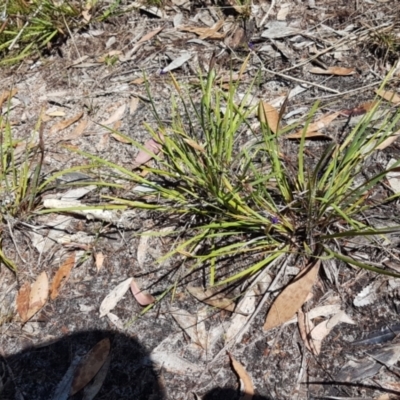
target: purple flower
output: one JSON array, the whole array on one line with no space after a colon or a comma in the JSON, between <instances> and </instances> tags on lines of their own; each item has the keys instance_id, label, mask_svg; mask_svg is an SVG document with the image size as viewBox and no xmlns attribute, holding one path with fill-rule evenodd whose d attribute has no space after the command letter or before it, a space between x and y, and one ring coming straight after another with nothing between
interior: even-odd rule
<instances>
[{"instance_id":1,"label":"purple flower","mask_svg":"<svg viewBox=\"0 0 400 400\"><path fill-rule=\"evenodd\" d=\"M274 216L270 217L270 219L272 224L276 224L280 222L279 221L278 217Z\"/></svg>"}]
</instances>

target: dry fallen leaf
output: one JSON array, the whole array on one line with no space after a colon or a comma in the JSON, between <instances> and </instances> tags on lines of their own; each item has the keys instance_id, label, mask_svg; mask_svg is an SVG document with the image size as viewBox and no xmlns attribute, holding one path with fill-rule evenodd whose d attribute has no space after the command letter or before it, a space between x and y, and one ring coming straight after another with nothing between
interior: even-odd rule
<instances>
[{"instance_id":1,"label":"dry fallen leaf","mask_svg":"<svg viewBox=\"0 0 400 400\"><path fill-rule=\"evenodd\" d=\"M144 148L148 151L142 150L140 150L134 161L134 164L133 168L136 168L144 164L150 160L156 155L160 152L162 145L154 140L155 139L150 139L145 143Z\"/></svg>"},{"instance_id":2,"label":"dry fallen leaf","mask_svg":"<svg viewBox=\"0 0 400 400\"><path fill-rule=\"evenodd\" d=\"M140 267L142 267L145 265L145 261L148 253L148 244L150 237L148 234L147 236L145 231L141 236L139 242L137 249L137 260Z\"/></svg>"},{"instance_id":3,"label":"dry fallen leaf","mask_svg":"<svg viewBox=\"0 0 400 400\"><path fill-rule=\"evenodd\" d=\"M215 292L209 289L204 291L201 287L195 287L188 284L187 289L191 295L198 299L198 300L203 302L214 307L222 309L233 312L235 308L235 304L234 301L223 296L222 294L216 295Z\"/></svg>"},{"instance_id":4,"label":"dry fallen leaf","mask_svg":"<svg viewBox=\"0 0 400 400\"><path fill-rule=\"evenodd\" d=\"M104 260L105 258L102 252L98 252L94 254L95 259L95 263L97 272L99 272L101 269L104 263Z\"/></svg>"},{"instance_id":5,"label":"dry fallen leaf","mask_svg":"<svg viewBox=\"0 0 400 400\"><path fill-rule=\"evenodd\" d=\"M354 68L350 68L336 67L332 66L334 67L329 67L326 69L321 68L317 67L311 68L309 72L314 74L331 75L346 76L351 75L355 73L355 69Z\"/></svg>"},{"instance_id":6,"label":"dry fallen leaf","mask_svg":"<svg viewBox=\"0 0 400 400\"><path fill-rule=\"evenodd\" d=\"M178 29L182 31L191 32L196 34L199 35L200 39L222 39L225 37L225 33L218 33L218 30L222 27L224 22L223 20L220 20L211 27L202 27L184 26L180 26Z\"/></svg>"},{"instance_id":7,"label":"dry fallen leaf","mask_svg":"<svg viewBox=\"0 0 400 400\"><path fill-rule=\"evenodd\" d=\"M2 94L0 96L0 110L3 105L4 102L7 101L13 97L18 91L17 89L12 89L11 91L7 91L9 90L2 92Z\"/></svg>"},{"instance_id":8,"label":"dry fallen leaf","mask_svg":"<svg viewBox=\"0 0 400 400\"><path fill-rule=\"evenodd\" d=\"M229 353L228 354L229 356L234 370L242 381L244 386L244 393L240 400L252 400L252 399L254 395L254 388L251 377L249 375L243 366Z\"/></svg>"},{"instance_id":9,"label":"dry fallen leaf","mask_svg":"<svg viewBox=\"0 0 400 400\"><path fill-rule=\"evenodd\" d=\"M136 46L141 44L151 39L164 29L164 27L160 27L150 32L142 37L135 45Z\"/></svg>"},{"instance_id":10,"label":"dry fallen leaf","mask_svg":"<svg viewBox=\"0 0 400 400\"><path fill-rule=\"evenodd\" d=\"M277 110L271 105L265 102L261 101L260 100L258 113L259 121L268 125L268 126L273 133L277 133L277 132L279 128L279 114Z\"/></svg>"},{"instance_id":11,"label":"dry fallen leaf","mask_svg":"<svg viewBox=\"0 0 400 400\"><path fill-rule=\"evenodd\" d=\"M18 313L22 321L24 322L27 320L27 316L29 308L29 302L31 286L28 282L25 282L21 287L18 292L16 303Z\"/></svg>"},{"instance_id":12,"label":"dry fallen leaf","mask_svg":"<svg viewBox=\"0 0 400 400\"><path fill-rule=\"evenodd\" d=\"M34 315L44 306L47 301L49 292L49 284L47 274L43 271L38 277L36 281L31 285L29 300L29 308L27 313L25 322L27 321Z\"/></svg>"},{"instance_id":13,"label":"dry fallen leaf","mask_svg":"<svg viewBox=\"0 0 400 400\"><path fill-rule=\"evenodd\" d=\"M71 125L79 120L83 116L83 112L80 112L75 116L69 119L61 121L53 125L50 130L50 134L53 134L57 132L65 129Z\"/></svg>"},{"instance_id":14,"label":"dry fallen leaf","mask_svg":"<svg viewBox=\"0 0 400 400\"><path fill-rule=\"evenodd\" d=\"M137 301L141 306L146 306L152 304L156 301L154 297L146 291L142 291L137 284L133 278L130 285L132 293Z\"/></svg>"},{"instance_id":15,"label":"dry fallen leaf","mask_svg":"<svg viewBox=\"0 0 400 400\"><path fill-rule=\"evenodd\" d=\"M78 366L75 372L70 394L71 396L78 392L82 389L94 378L101 368L107 359L110 351L110 340L106 338L97 343L86 355Z\"/></svg>"},{"instance_id":16,"label":"dry fallen leaf","mask_svg":"<svg viewBox=\"0 0 400 400\"><path fill-rule=\"evenodd\" d=\"M355 324L347 315L344 311L340 311L340 312L333 316L328 320L324 321L319 324L313 329L311 331L311 336L310 334L311 339L310 343L312 351L315 355L319 355L320 353L323 339L325 338L338 323L342 322L350 324Z\"/></svg>"},{"instance_id":17,"label":"dry fallen leaf","mask_svg":"<svg viewBox=\"0 0 400 400\"><path fill-rule=\"evenodd\" d=\"M325 115L319 119L315 122L308 125L305 135L306 138L314 138L321 137L328 138L330 137L319 133L319 130L326 128L330 123L340 115L340 112L336 112L331 114ZM286 139L299 139L302 137L304 129L301 129L296 132L292 134L285 136Z\"/></svg>"},{"instance_id":18,"label":"dry fallen leaf","mask_svg":"<svg viewBox=\"0 0 400 400\"><path fill-rule=\"evenodd\" d=\"M139 98L137 97L132 97L130 101L129 110L129 112L131 115L134 114L138 107L139 103Z\"/></svg>"},{"instance_id":19,"label":"dry fallen leaf","mask_svg":"<svg viewBox=\"0 0 400 400\"><path fill-rule=\"evenodd\" d=\"M317 277L321 262L318 260L315 264L305 270L298 275L293 282L286 286L274 301L267 315L263 329L266 331L281 325L292 318L304 303L311 290L314 283Z\"/></svg>"},{"instance_id":20,"label":"dry fallen leaf","mask_svg":"<svg viewBox=\"0 0 400 400\"><path fill-rule=\"evenodd\" d=\"M195 141L191 139L184 138L183 140L191 147L201 152L205 152L205 151L204 147L199 144Z\"/></svg>"},{"instance_id":21,"label":"dry fallen leaf","mask_svg":"<svg viewBox=\"0 0 400 400\"><path fill-rule=\"evenodd\" d=\"M75 252L68 257L68 258L59 268L54 277L51 287L50 292L50 296L53 301L58 295L59 293L59 290L66 282L67 281L71 271L75 264Z\"/></svg>"},{"instance_id":22,"label":"dry fallen leaf","mask_svg":"<svg viewBox=\"0 0 400 400\"><path fill-rule=\"evenodd\" d=\"M145 82L145 79L142 77L138 77L140 78L137 78L130 82L130 84L139 85Z\"/></svg>"},{"instance_id":23,"label":"dry fallen leaf","mask_svg":"<svg viewBox=\"0 0 400 400\"><path fill-rule=\"evenodd\" d=\"M312 352L312 348L309 341L310 330L314 327L312 326L310 327L310 322L312 325L312 322L309 318L307 314L304 314L300 308L297 313L297 318L300 335L305 345L310 352Z\"/></svg>"},{"instance_id":24,"label":"dry fallen leaf","mask_svg":"<svg viewBox=\"0 0 400 400\"><path fill-rule=\"evenodd\" d=\"M380 145L376 147L376 150L382 150L386 148L396 141L399 138L400 134L400 130L398 130L391 136L384 140Z\"/></svg>"},{"instance_id":25,"label":"dry fallen leaf","mask_svg":"<svg viewBox=\"0 0 400 400\"><path fill-rule=\"evenodd\" d=\"M362 115L366 113L372 109L377 103L376 101L371 101L373 102L367 102L360 105L356 107L350 109L344 110L341 111L341 114L345 116L350 116L352 117Z\"/></svg>"},{"instance_id":26,"label":"dry fallen leaf","mask_svg":"<svg viewBox=\"0 0 400 400\"><path fill-rule=\"evenodd\" d=\"M103 300L100 306L100 318L101 318L110 312L122 298L129 289L131 283L134 278L128 278L115 287Z\"/></svg>"},{"instance_id":27,"label":"dry fallen leaf","mask_svg":"<svg viewBox=\"0 0 400 400\"><path fill-rule=\"evenodd\" d=\"M110 125L119 120L122 118L125 112L126 106L126 104L122 104L122 105L118 107L115 111L108 119L100 123L103 125Z\"/></svg>"},{"instance_id":28,"label":"dry fallen leaf","mask_svg":"<svg viewBox=\"0 0 400 400\"><path fill-rule=\"evenodd\" d=\"M385 91L382 89L378 89L374 91L376 92L375 93L386 100L396 105L400 104L400 97L396 92L390 91Z\"/></svg>"}]
</instances>

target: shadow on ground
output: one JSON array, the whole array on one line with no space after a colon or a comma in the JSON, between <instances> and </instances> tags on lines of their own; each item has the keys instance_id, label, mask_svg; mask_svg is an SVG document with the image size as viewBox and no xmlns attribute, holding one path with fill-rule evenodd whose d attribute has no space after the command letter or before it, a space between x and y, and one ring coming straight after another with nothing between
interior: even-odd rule
<instances>
[{"instance_id":1,"label":"shadow on ground","mask_svg":"<svg viewBox=\"0 0 400 400\"><path fill-rule=\"evenodd\" d=\"M63 338L54 342L50 341L5 358L0 358L0 399L5 400L23 399L28 400L61 400L53 397L58 386L72 362L77 356L86 354L102 339L109 338L111 343L110 357L110 363L106 377L100 390L94 398L98 400L134 399L141 400L160 400L165 399L164 391L152 366L147 353L143 346L135 339L122 334L108 331L83 331ZM85 398L82 390L68 400L76 400Z\"/></svg>"},{"instance_id":2,"label":"shadow on ground","mask_svg":"<svg viewBox=\"0 0 400 400\"><path fill-rule=\"evenodd\" d=\"M218 388L214 388L216 389L213 389L205 395L202 399L203 400L238 400L243 399L238 391L230 388L226 389ZM251 400L272 400L272 399L262 396L254 395Z\"/></svg>"},{"instance_id":3,"label":"shadow on ground","mask_svg":"<svg viewBox=\"0 0 400 400\"><path fill-rule=\"evenodd\" d=\"M62 400L56 393L71 364L79 357L85 356L97 343L106 338L110 340L111 345L109 366L105 379L98 392L94 397L85 397L85 389L70 397L66 396L62 399L75 400L93 399L100 400L165 400L167 397L150 360L148 352L136 339L122 334L109 331L94 330L76 333L55 341L50 340L34 347L29 347L19 353L0 358L0 400ZM233 389L215 388L203 396L202 400L235 400L240 398L240 391ZM252 400L272 400L261 396L254 396ZM164 384L168 387L168 382Z\"/></svg>"}]
</instances>

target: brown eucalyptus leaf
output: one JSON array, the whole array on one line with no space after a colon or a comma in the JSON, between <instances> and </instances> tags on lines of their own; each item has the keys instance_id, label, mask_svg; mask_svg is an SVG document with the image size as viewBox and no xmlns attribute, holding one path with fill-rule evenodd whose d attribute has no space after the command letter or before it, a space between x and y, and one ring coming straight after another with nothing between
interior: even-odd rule
<instances>
[{"instance_id":1,"label":"brown eucalyptus leaf","mask_svg":"<svg viewBox=\"0 0 400 400\"><path fill-rule=\"evenodd\" d=\"M53 300L58 296L60 288L65 284L68 279L69 276L71 271L75 264L75 253L73 253L68 258L59 268L54 277L51 287L50 292L50 296L52 300Z\"/></svg>"},{"instance_id":2,"label":"brown eucalyptus leaf","mask_svg":"<svg viewBox=\"0 0 400 400\"><path fill-rule=\"evenodd\" d=\"M108 356L110 352L110 340L106 338L97 343L86 355L76 369L72 385L70 394L71 396L78 392L82 389L94 378L101 368L106 361Z\"/></svg>"},{"instance_id":3,"label":"brown eucalyptus leaf","mask_svg":"<svg viewBox=\"0 0 400 400\"><path fill-rule=\"evenodd\" d=\"M316 121L309 124L305 133L305 138L311 138L322 137L329 138L328 136L322 135L319 131L326 128L329 124L341 114L339 111L334 113L325 115ZM302 137L304 129L301 129L296 132L292 134L285 136L286 139L298 139Z\"/></svg>"},{"instance_id":4,"label":"brown eucalyptus leaf","mask_svg":"<svg viewBox=\"0 0 400 400\"><path fill-rule=\"evenodd\" d=\"M295 280L285 287L281 293L277 296L267 314L266 320L263 329L267 331L273 328L281 325L291 319L305 302L312 288L317 277L321 262L319 260L312 265L313 266L307 268L296 277Z\"/></svg>"},{"instance_id":5,"label":"brown eucalyptus leaf","mask_svg":"<svg viewBox=\"0 0 400 400\"><path fill-rule=\"evenodd\" d=\"M187 289L191 295L198 299L198 300L203 302L214 307L222 309L233 312L235 308L235 304L233 300L227 298L220 294L216 295L214 291L209 289L205 290L200 287L195 287L188 284Z\"/></svg>"},{"instance_id":6,"label":"brown eucalyptus leaf","mask_svg":"<svg viewBox=\"0 0 400 400\"><path fill-rule=\"evenodd\" d=\"M27 316L29 308L29 302L31 286L29 282L25 282L21 287L18 292L16 301L17 311L22 321L24 322L27 320Z\"/></svg>"},{"instance_id":7,"label":"brown eucalyptus leaf","mask_svg":"<svg viewBox=\"0 0 400 400\"><path fill-rule=\"evenodd\" d=\"M239 377L242 381L244 386L244 391L243 389L244 394L240 398L240 400L252 400L254 395L254 388L252 380L248 373L241 363L239 363L229 352L228 354L229 356L234 370Z\"/></svg>"},{"instance_id":8,"label":"brown eucalyptus leaf","mask_svg":"<svg viewBox=\"0 0 400 400\"><path fill-rule=\"evenodd\" d=\"M83 112L81 112L71 118L61 121L53 125L50 130L50 134L53 134L59 131L61 131L65 129L76 122L83 117Z\"/></svg>"},{"instance_id":9,"label":"brown eucalyptus leaf","mask_svg":"<svg viewBox=\"0 0 400 400\"><path fill-rule=\"evenodd\" d=\"M268 125L270 129L273 133L277 133L277 132L279 128L279 114L277 110L271 105L268 103L261 101L260 100L258 113L259 119L259 121Z\"/></svg>"},{"instance_id":10,"label":"brown eucalyptus leaf","mask_svg":"<svg viewBox=\"0 0 400 400\"><path fill-rule=\"evenodd\" d=\"M398 130L391 136L384 140L380 145L376 147L376 150L382 150L386 148L396 141L399 138L400 134L400 130Z\"/></svg>"},{"instance_id":11,"label":"brown eucalyptus leaf","mask_svg":"<svg viewBox=\"0 0 400 400\"><path fill-rule=\"evenodd\" d=\"M396 105L400 104L400 95L393 91L386 91L382 89L379 89L375 90L375 93L386 100Z\"/></svg>"}]
</instances>

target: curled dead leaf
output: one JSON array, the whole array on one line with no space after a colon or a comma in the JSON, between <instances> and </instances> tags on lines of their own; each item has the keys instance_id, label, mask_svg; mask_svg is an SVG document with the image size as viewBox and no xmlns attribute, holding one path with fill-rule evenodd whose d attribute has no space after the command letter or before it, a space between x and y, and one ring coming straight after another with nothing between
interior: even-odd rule
<instances>
[{"instance_id":1,"label":"curled dead leaf","mask_svg":"<svg viewBox=\"0 0 400 400\"><path fill-rule=\"evenodd\" d=\"M130 285L131 291L138 303L142 306L146 306L154 303L156 300L152 295L145 291L142 291L137 284L133 278Z\"/></svg>"},{"instance_id":2,"label":"curled dead leaf","mask_svg":"<svg viewBox=\"0 0 400 400\"><path fill-rule=\"evenodd\" d=\"M160 152L162 146L161 143L157 142L153 139L150 139L145 143L144 148L148 151L142 150L140 150L136 157L134 161L134 168L136 168L144 164L150 160L156 155Z\"/></svg>"}]
</instances>

